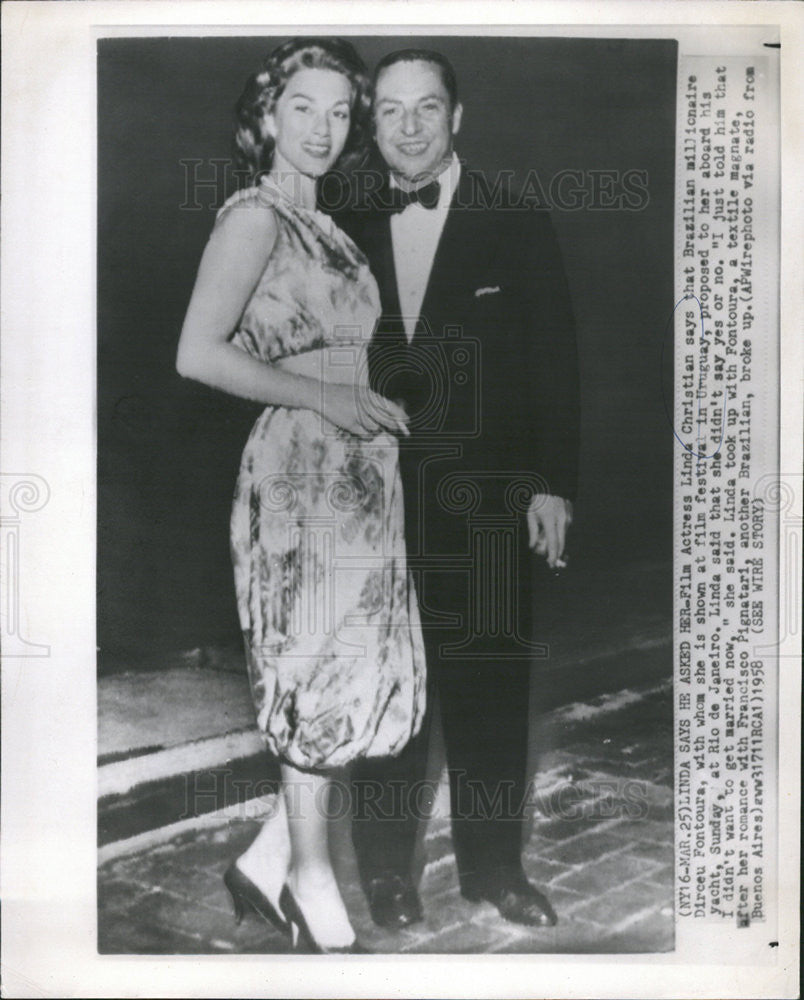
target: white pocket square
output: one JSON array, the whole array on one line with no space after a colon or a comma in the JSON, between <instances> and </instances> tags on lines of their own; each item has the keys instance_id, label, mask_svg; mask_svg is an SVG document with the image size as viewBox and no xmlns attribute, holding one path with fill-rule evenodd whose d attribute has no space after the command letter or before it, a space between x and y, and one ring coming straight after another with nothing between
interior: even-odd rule
<instances>
[{"instance_id":1,"label":"white pocket square","mask_svg":"<svg viewBox=\"0 0 804 1000\"><path fill-rule=\"evenodd\" d=\"M474 295L476 297L480 297L484 295L488 295L492 294L499 293L501 290L500 286L494 286L490 287L482 287L475 290Z\"/></svg>"}]
</instances>

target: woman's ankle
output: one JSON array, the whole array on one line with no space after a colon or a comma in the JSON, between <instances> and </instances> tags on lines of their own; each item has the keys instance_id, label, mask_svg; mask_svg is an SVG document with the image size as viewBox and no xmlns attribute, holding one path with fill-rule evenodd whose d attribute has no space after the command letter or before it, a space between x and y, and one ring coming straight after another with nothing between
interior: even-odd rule
<instances>
[{"instance_id":1,"label":"woman's ankle","mask_svg":"<svg viewBox=\"0 0 804 1000\"><path fill-rule=\"evenodd\" d=\"M347 947L355 940L355 933L333 871L325 866L307 866L299 871L293 870L288 874L287 883L307 923L312 936L319 945L330 947Z\"/></svg>"},{"instance_id":2,"label":"woman's ankle","mask_svg":"<svg viewBox=\"0 0 804 1000\"><path fill-rule=\"evenodd\" d=\"M292 866L287 874L287 882L294 895L300 895L306 897L322 894L337 894L340 899L340 893L336 877L331 867L325 864L309 864L302 866Z\"/></svg>"},{"instance_id":3,"label":"woman's ankle","mask_svg":"<svg viewBox=\"0 0 804 1000\"><path fill-rule=\"evenodd\" d=\"M258 887L273 903L278 899L281 889L287 878L288 870L288 860L275 857L269 860L262 851L256 850L251 847L238 858L235 863L238 869Z\"/></svg>"}]
</instances>

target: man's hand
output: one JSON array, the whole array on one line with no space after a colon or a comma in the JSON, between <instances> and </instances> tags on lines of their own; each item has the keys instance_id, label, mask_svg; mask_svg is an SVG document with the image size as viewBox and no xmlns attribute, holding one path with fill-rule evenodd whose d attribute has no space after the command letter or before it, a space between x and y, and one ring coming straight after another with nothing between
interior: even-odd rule
<instances>
[{"instance_id":1,"label":"man's hand","mask_svg":"<svg viewBox=\"0 0 804 1000\"><path fill-rule=\"evenodd\" d=\"M534 494L528 508L527 517L530 548L538 555L546 556L548 565L553 569L559 569L567 566L562 558L564 553L567 527L572 523L572 503L568 500L549 494Z\"/></svg>"}]
</instances>

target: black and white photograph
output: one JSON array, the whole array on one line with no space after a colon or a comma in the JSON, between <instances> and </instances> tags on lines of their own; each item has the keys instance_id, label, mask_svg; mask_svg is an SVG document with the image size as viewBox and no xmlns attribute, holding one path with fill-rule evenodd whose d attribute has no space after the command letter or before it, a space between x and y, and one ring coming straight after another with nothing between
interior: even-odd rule
<instances>
[{"instance_id":1,"label":"black and white photograph","mask_svg":"<svg viewBox=\"0 0 804 1000\"><path fill-rule=\"evenodd\" d=\"M99 868L99 950L106 952L318 952L663 951L672 948L672 436L662 398L672 398L672 351L661 352L672 300L674 142L677 44L671 40L301 36L297 37L103 39L98 47L98 580L100 845L115 855ZM120 783L103 795L106 772Z\"/></svg>"},{"instance_id":2,"label":"black and white photograph","mask_svg":"<svg viewBox=\"0 0 804 1000\"><path fill-rule=\"evenodd\" d=\"M565 26L534 2L514 17L443 5L379 8L275 4L19 3L4 8L4 205L3 540L3 963L9 996L548 996L793 996L797 993L801 490L801 288L789 279L802 224L789 137L802 19L762 0L750 25L720 2L657 7L653 25L619 2L597 20L592 5L568 5Z\"/></svg>"}]
</instances>

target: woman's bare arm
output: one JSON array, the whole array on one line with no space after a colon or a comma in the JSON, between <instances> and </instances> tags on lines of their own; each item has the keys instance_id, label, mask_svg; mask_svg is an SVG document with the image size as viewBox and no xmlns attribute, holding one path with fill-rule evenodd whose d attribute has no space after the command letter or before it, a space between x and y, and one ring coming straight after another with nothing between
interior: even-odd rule
<instances>
[{"instance_id":1,"label":"woman's bare arm","mask_svg":"<svg viewBox=\"0 0 804 1000\"><path fill-rule=\"evenodd\" d=\"M248 202L230 209L213 231L203 254L179 341L176 365L179 374L240 397L271 405L317 408L320 394L313 379L281 371L251 356L229 341L247 303L265 269L277 235L277 225L273 209Z\"/></svg>"},{"instance_id":2,"label":"woman's bare arm","mask_svg":"<svg viewBox=\"0 0 804 1000\"><path fill-rule=\"evenodd\" d=\"M401 408L367 390L357 400L353 387L325 383L318 379L284 370L253 357L229 341L248 301L265 269L277 236L276 219L272 208L248 202L231 209L215 228L204 251L179 341L176 365L179 374L240 397L268 405L313 409L330 421L357 435L370 436L384 429L406 433L406 415Z\"/></svg>"}]
</instances>

